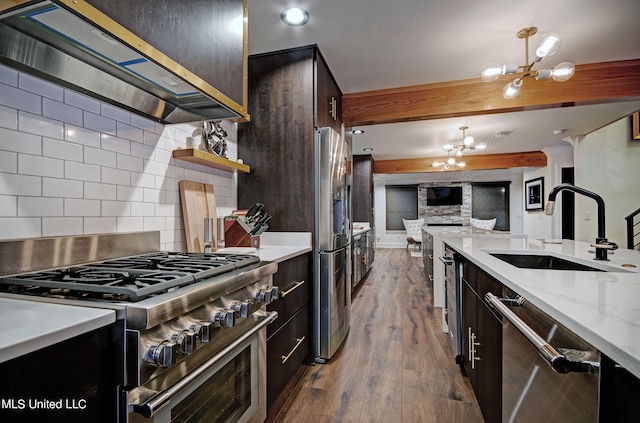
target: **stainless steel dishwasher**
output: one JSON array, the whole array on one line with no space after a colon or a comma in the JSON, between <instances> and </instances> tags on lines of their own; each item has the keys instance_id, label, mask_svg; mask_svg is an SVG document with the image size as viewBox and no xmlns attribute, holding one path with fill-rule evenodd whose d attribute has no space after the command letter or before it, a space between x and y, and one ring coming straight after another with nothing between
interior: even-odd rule
<instances>
[{"instance_id":1,"label":"stainless steel dishwasher","mask_svg":"<svg viewBox=\"0 0 640 423\"><path fill-rule=\"evenodd\" d=\"M445 254L438 259L443 262L445 267L445 322L452 346L456 363L461 365L464 359L462 352L463 347L462 336L462 279L463 267L461 262L455 260L456 253L449 246L445 246Z\"/></svg>"},{"instance_id":2,"label":"stainless steel dishwasher","mask_svg":"<svg viewBox=\"0 0 640 423\"><path fill-rule=\"evenodd\" d=\"M503 315L503 342L502 423L521 422L598 422L598 379L600 354L596 349L521 297L505 287L501 299L488 292L485 297L491 306Z\"/></svg>"}]
</instances>

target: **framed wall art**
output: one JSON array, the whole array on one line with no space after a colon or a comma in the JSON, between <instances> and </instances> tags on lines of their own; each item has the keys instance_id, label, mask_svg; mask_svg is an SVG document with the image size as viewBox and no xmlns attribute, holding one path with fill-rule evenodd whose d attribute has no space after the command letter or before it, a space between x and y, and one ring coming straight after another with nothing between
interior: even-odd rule
<instances>
[{"instance_id":1,"label":"framed wall art","mask_svg":"<svg viewBox=\"0 0 640 423\"><path fill-rule=\"evenodd\" d=\"M544 209L544 177L539 177L525 182L524 192L525 200L525 211L540 211Z\"/></svg>"},{"instance_id":2,"label":"framed wall art","mask_svg":"<svg viewBox=\"0 0 640 423\"><path fill-rule=\"evenodd\" d=\"M640 112L636 112L631 115L632 126L632 140L636 141L640 141Z\"/></svg>"}]
</instances>

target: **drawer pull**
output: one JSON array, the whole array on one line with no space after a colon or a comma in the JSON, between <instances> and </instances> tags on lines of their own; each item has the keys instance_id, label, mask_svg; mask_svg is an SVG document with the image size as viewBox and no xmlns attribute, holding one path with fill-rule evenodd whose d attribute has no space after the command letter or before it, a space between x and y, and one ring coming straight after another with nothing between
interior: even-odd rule
<instances>
[{"instance_id":1,"label":"drawer pull","mask_svg":"<svg viewBox=\"0 0 640 423\"><path fill-rule=\"evenodd\" d=\"M296 338L297 343L296 344L293 348L286 356L284 355L281 356L282 362L283 365L290 357L306 338L307 337L303 336L300 338Z\"/></svg>"},{"instance_id":2,"label":"drawer pull","mask_svg":"<svg viewBox=\"0 0 640 423\"><path fill-rule=\"evenodd\" d=\"M295 285L291 288L281 293L281 297L284 297L299 287L305 283L305 281L303 280L295 283Z\"/></svg>"}]
</instances>

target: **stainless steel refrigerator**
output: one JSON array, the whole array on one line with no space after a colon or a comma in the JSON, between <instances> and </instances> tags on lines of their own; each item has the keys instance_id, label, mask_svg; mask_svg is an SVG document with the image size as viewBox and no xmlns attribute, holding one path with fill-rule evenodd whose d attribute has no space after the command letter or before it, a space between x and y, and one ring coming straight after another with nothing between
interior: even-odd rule
<instances>
[{"instance_id":1,"label":"stainless steel refrigerator","mask_svg":"<svg viewBox=\"0 0 640 423\"><path fill-rule=\"evenodd\" d=\"M351 200L349 166L351 159L351 151L341 134L330 128L318 128L315 135L315 224L314 251L315 255L314 296L314 328L316 361L321 363L331 359L346 337L350 326L351 283Z\"/></svg>"}]
</instances>

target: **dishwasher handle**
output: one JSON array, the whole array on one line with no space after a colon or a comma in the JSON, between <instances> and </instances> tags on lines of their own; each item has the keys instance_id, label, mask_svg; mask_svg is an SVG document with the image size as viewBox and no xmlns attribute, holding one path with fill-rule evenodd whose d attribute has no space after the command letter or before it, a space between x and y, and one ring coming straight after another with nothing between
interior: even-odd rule
<instances>
[{"instance_id":1,"label":"dishwasher handle","mask_svg":"<svg viewBox=\"0 0 640 423\"><path fill-rule=\"evenodd\" d=\"M487 293L485 296L486 301L504 317L534 346L545 361L558 373L568 373L577 367L570 360L542 338L503 303L501 299L491 293Z\"/></svg>"}]
</instances>

